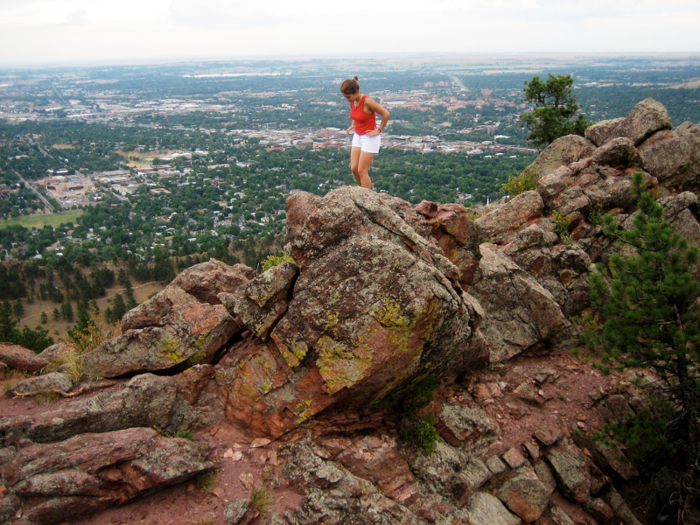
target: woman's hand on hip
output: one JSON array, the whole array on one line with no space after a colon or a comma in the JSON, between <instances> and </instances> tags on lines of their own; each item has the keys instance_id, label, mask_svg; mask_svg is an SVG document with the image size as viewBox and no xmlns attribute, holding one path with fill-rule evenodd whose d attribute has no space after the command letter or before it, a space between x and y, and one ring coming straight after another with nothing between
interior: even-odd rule
<instances>
[{"instance_id":1,"label":"woman's hand on hip","mask_svg":"<svg viewBox=\"0 0 700 525\"><path fill-rule=\"evenodd\" d=\"M367 132L367 135L371 137L376 136L382 133L381 132L381 131L377 129Z\"/></svg>"}]
</instances>

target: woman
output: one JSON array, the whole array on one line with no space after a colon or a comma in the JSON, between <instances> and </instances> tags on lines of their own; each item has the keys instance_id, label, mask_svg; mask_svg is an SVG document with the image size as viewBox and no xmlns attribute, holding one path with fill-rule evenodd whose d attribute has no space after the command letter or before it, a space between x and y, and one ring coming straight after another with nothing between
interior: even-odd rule
<instances>
[{"instance_id":1,"label":"woman","mask_svg":"<svg viewBox=\"0 0 700 525\"><path fill-rule=\"evenodd\" d=\"M372 183L368 172L375 155L379 152L381 141L380 133L385 129L391 113L367 95L361 94L357 75L353 79L348 79L340 86L340 91L350 103L350 116L354 123L346 131L347 135L354 130L351 154L351 170L358 184L364 188L371 189ZM382 120L378 130L376 123L376 112L382 116Z\"/></svg>"}]
</instances>

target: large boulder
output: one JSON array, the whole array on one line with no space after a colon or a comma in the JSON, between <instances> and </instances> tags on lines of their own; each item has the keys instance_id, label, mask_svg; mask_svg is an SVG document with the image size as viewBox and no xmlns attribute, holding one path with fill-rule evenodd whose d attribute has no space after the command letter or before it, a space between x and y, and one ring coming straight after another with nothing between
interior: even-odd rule
<instances>
[{"instance_id":1,"label":"large boulder","mask_svg":"<svg viewBox=\"0 0 700 525\"><path fill-rule=\"evenodd\" d=\"M533 225L521 232L514 242L510 243L504 251L515 263L536 279L538 283L550 292L567 316L577 315L588 306L590 291L589 285L590 273L593 269L593 264L589 256L577 243L565 244L560 244L555 234L541 230L538 226ZM547 240L553 234L556 242L551 244Z\"/></svg>"},{"instance_id":2,"label":"large boulder","mask_svg":"<svg viewBox=\"0 0 700 525\"><path fill-rule=\"evenodd\" d=\"M623 163L628 162L635 163L634 158L630 161L624 152L628 152L629 141L625 141L623 148L613 148L621 143L612 143L610 148L598 157L601 161L610 162L618 166L614 167L589 162L573 164L569 167L563 166L539 180L536 189L541 196L548 210L555 210L564 215L579 213L587 214L595 207L606 209L615 207L626 208L634 204L634 197L631 191L633 175L640 169L633 167L625 167ZM646 185L652 182L652 177L647 173L642 171Z\"/></svg>"},{"instance_id":3,"label":"large boulder","mask_svg":"<svg viewBox=\"0 0 700 525\"><path fill-rule=\"evenodd\" d=\"M629 139L637 146L658 131L672 129L672 124L668 112L664 106L656 100L649 98L638 103L626 118L599 122L586 129L585 136L597 146L601 146L614 139L622 137Z\"/></svg>"},{"instance_id":4,"label":"large boulder","mask_svg":"<svg viewBox=\"0 0 700 525\"><path fill-rule=\"evenodd\" d=\"M465 507L461 512L457 513L457 517L462 519L458 523L465 523L471 525L520 525L521 521L519 517L509 512L500 500L493 496L484 492L475 492L470 497Z\"/></svg>"},{"instance_id":5,"label":"large boulder","mask_svg":"<svg viewBox=\"0 0 700 525\"><path fill-rule=\"evenodd\" d=\"M457 204L436 204L429 201L422 201L412 210L408 210L405 206L397 210L401 217L414 226L417 232L427 239L434 239L438 244L444 255L457 266L459 275L459 282L466 291L471 283L478 265L479 254L478 250L479 230L475 223L469 216L465 208Z\"/></svg>"},{"instance_id":6,"label":"large boulder","mask_svg":"<svg viewBox=\"0 0 700 525\"><path fill-rule=\"evenodd\" d=\"M595 145L585 138L577 135L570 135L561 137L552 142L524 172L532 174L536 181L563 166L567 166L572 163L579 161L592 155L595 149Z\"/></svg>"},{"instance_id":7,"label":"large boulder","mask_svg":"<svg viewBox=\"0 0 700 525\"><path fill-rule=\"evenodd\" d=\"M566 497L578 503L583 504L589 502L592 495L596 495L609 480L575 444L567 439L565 439L547 451L546 456L548 462L552 468L559 488Z\"/></svg>"},{"instance_id":8,"label":"large boulder","mask_svg":"<svg viewBox=\"0 0 700 525\"><path fill-rule=\"evenodd\" d=\"M109 506L115 506L191 478L213 466L206 458L206 452L201 446L185 439L167 438L150 428L133 428L119 431L96 434L83 434L59 443L29 445L19 450L10 461L0 466L0 477L4 478L11 493L23 503L22 514L29 522L49 525L71 521L82 515L90 514Z\"/></svg>"},{"instance_id":9,"label":"large boulder","mask_svg":"<svg viewBox=\"0 0 700 525\"><path fill-rule=\"evenodd\" d=\"M490 360L494 362L506 360L533 346L551 344L559 333L568 328L570 324L552 294L502 252L492 245L482 244L480 248L482 256L477 276L471 290L488 314L484 319L480 329L488 343L490 348Z\"/></svg>"},{"instance_id":10,"label":"large boulder","mask_svg":"<svg viewBox=\"0 0 700 525\"><path fill-rule=\"evenodd\" d=\"M224 293L233 294L239 287L255 277L254 270L244 265L238 264L230 266L215 259L195 265L181 272L164 290L125 314L122 319L122 331L163 324L163 319L175 306L183 306L199 302L217 305L222 303L217 294Z\"/></svg>"},{"instance_id":11,"label":"large boulder","mask_svg":"<svg viewBox=\"0 0 700 525\"><path fill-rule=\"evenodd\" d=\"M527 191L513 198L506 203L476 220L482 237L496 243L503 243L511 241L518 231L538 221L542 215L544 204L541 196L535 191Z\"/></svg>"},{"instance_id":12,"label":"large boulder","mask_svg":"<svg viewBox=\"0 0 700 525\"><path fill-rule=\"evenodd\" d=\"M673 131L666 130L657 133L644 142L638 149L648 172L662 182L669 185L697 189L700 176L700 126L689 123L685 123Z\"/></svg>"},{"instance_id":13,"label":"large boulder","mask_svg":"<svg viewBox=\"0 0 700 525\"><path fill-rule=\"evenodd\" d=\"M120 377L145 372L167 372L178 371L196 364L210 362L214 357L240 329L240 325L234 320L223 305L213 305L205 303L193 303L175 307L161 320L162 326L151 326L141 329L133 329L103 343L91 352L85 354L84 367L86 373L103 377Z\"/></svg>"},{"instance_id":14,"label":"large boulder","mask_svg":"<svg viewBox=\"0 0 700 525\"><path fill-rule=\"evenodd\" d=\"M197 299L180 288L175 286L169 285L163 290L151 298L125 313L121 321L121 329L125 332L129 330L145 328L146 327L159 325L164 317L171 312L174 307L188 305L198 303Z\"/></svg>"},{"instance_id":15,"label":"large boulder","mask_svg":"<svg viewBox=\"0 0 700 525\"><path fill-rule=\"evenodd\" d=\"M48 365L49 361L37 355L33 351L12 343L5 343L0 343L0 361L9 367L17 370L29 372L36 371Z\"/></svg>"},{"instance_id":16,"label":"large boulder","mask_svg":"<svg viewBox=\"0 0 700 525\"><path fill-rule=\"evenodd\" d=\"M56 372L28 378L13 385L8 392L14 395L30 395L48 391L59 392L68 392L73 386L73 382L66 374Z\"/></svg>"},{"instance_id":17,"label":"large boulder","mask_svg":"<svg viewBox=\"0 0 700 525\"><path fill-rule=\"evenodd\" d=\"M517 470L500 488L497 493L497 497L507 505L510 510L522 518L525 522L532 522L539 518L545 509L549 501L549 493L546 487L542 484L534 470L528 465Z\"/></svg>"},{"instance_id":18,"label":"large boulder","mask_svg":"<svg viewBox=\"0 0 700 525\"><path fill-rule=\"evenodd\" d=\"M99 393L93 396L70 400L68 404L35 415L10 417L0 420L0 446L10 446L23 439L29 439L35 442L47 442L63 440L82 433L109 432L139 426L148 427L169 428L176 410L177 392L176 380L171 377L161 377L150 374L144 374L134 378L120 388Z\"/></svg>"},{"instance_id":19,"label":"large boulder","mask_svg":"<svg viewBox=\"0 0 700 525\"><path fill-rule=\"evenodd\" d=\"M182 272L171 282L171 286L180 288L200 301L212 304L220 304L217 294L221 292L234 293L239 287L255 277L255 273L253 269L241 264L230 266L215 259L210 259L209 261L195 265Z\"/></svg>"},{"instance_id":20,"label":"large boulder","mask_svg":"<svg viewBox=\"0 0 700 525\"><path fill-rule=\"evenodd\" d=\"M227 417L244 425L255 434L277 437L330 407L355 408L378 402L390 395L407 391L423 377L434 372L450 382L472 361L466 350L481 317L479 304L461 290L457 267L441 254L438 246L423 237L397 213L401 206L395 199L362 189L345 187L331 192L322 199L305 193L298 193L288 199L288 219L287 248L300 269L287 310L271 331L269 340L246 339L234 347L218 366L217 380L228 403ZM255 330L252 322L247 328Z\"/></svg>"}]
</instances>

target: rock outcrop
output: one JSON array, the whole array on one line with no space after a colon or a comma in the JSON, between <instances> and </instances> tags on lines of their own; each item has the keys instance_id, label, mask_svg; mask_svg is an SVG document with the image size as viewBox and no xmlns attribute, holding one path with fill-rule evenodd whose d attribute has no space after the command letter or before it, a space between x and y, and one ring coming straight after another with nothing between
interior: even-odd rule
<instances>
[{"instance_id":1,"label":"rock outcrop","mask_svg":"<svg viewBox=\"0 0 700 525\"><path fill-rule=\"evenodd\" d=\"M320 197L299 191L288 199L286 249L294 259L258 275L250 268L211 260L183 271L166 289L122 317L123 333L83 356L84 377L67 376L65 369L15 382L7 388L13 413L0 419L0 522L16 525L58 524L136 499L209 470L240 462L237 493L226 483L211 495L233 503L215 506L222 522L281 525L363 523L511 525L638 522L615 485L621 480L632 482L639 473L624 459L625 448L611 440L593 439L604 423L620 423L640 414L644 401L638 383L654 386L653 376L616 377L616 390L596 371L557 350L577 343L577 326L571 319L588 305L588 281L595 262L606 262L613 253L628 254L626 247L603 237L599 216L610 211L629 229L636 211L630 191L632 175L639 171L664 208L664 217L694 245L700 244L696 191L700 174L700 128L687 123L673 130L664 107L650 99L639 103L627 118L594 124L583 137L569 136L554 141L527 170L537 188L473 215L457 204L410 203L361 188L340 188ZM9 368L33 374L76 350L59 344L39 355L4 343L0 347L0 373ZM297 492L294 507L275 508L266 517L253 496L265 482ZM37 408L25 397L45 391L64 396L56 405ZM434 454L419 450L426 435L434 438ZM423 429L425 435L406 434L409 428ZM430 403L425 391L438 392Z\"/></svg>"},{"instance_id":2,"label":"rock outcrop","mask_svg":"<svg viewBox=\"0 0 700 525\"><path fill-rule=\"evenodd\" d=\"M465 349L482 316L480 306L460 288L458 268L443 255L438 244L423 237L399 215L401 201L357 188L343 188L329 193L324 199L300 192L288 200L289 214L287 248L299 267L291 300L271 309L264 324L243 305L259 306L268 294L285 294L294 275L292 266L269 272L240 289L235 300L242 324L262 339L246 339L234 346L217 368L217 382L227 402L226 417L260 434L277 437L320 413L336 407L350 409L376 403L406 390L429 374L456 377L473 359Z\"/></svg>"}]
</instances>

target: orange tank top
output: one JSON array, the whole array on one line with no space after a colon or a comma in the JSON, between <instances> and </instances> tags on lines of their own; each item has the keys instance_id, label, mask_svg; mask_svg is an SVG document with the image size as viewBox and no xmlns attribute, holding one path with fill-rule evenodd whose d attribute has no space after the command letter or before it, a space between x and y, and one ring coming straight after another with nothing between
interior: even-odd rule
<instances>
[{"instance_id":1,"label":"orange tank top","mask_svg":"<svg viewBox=\"0 0 700 525\"><path fill-rule=\"evenodd\" d=\"M372 112L368 114L364 112L364 103L368 95L364 95L361 99L360 103L356 106L351 102L350 105L351 109L350 114L351 119L354 121L355 125L354 132L362 136L368 132L376 129L376 113Z\"/></svg>"}]
</instances>

